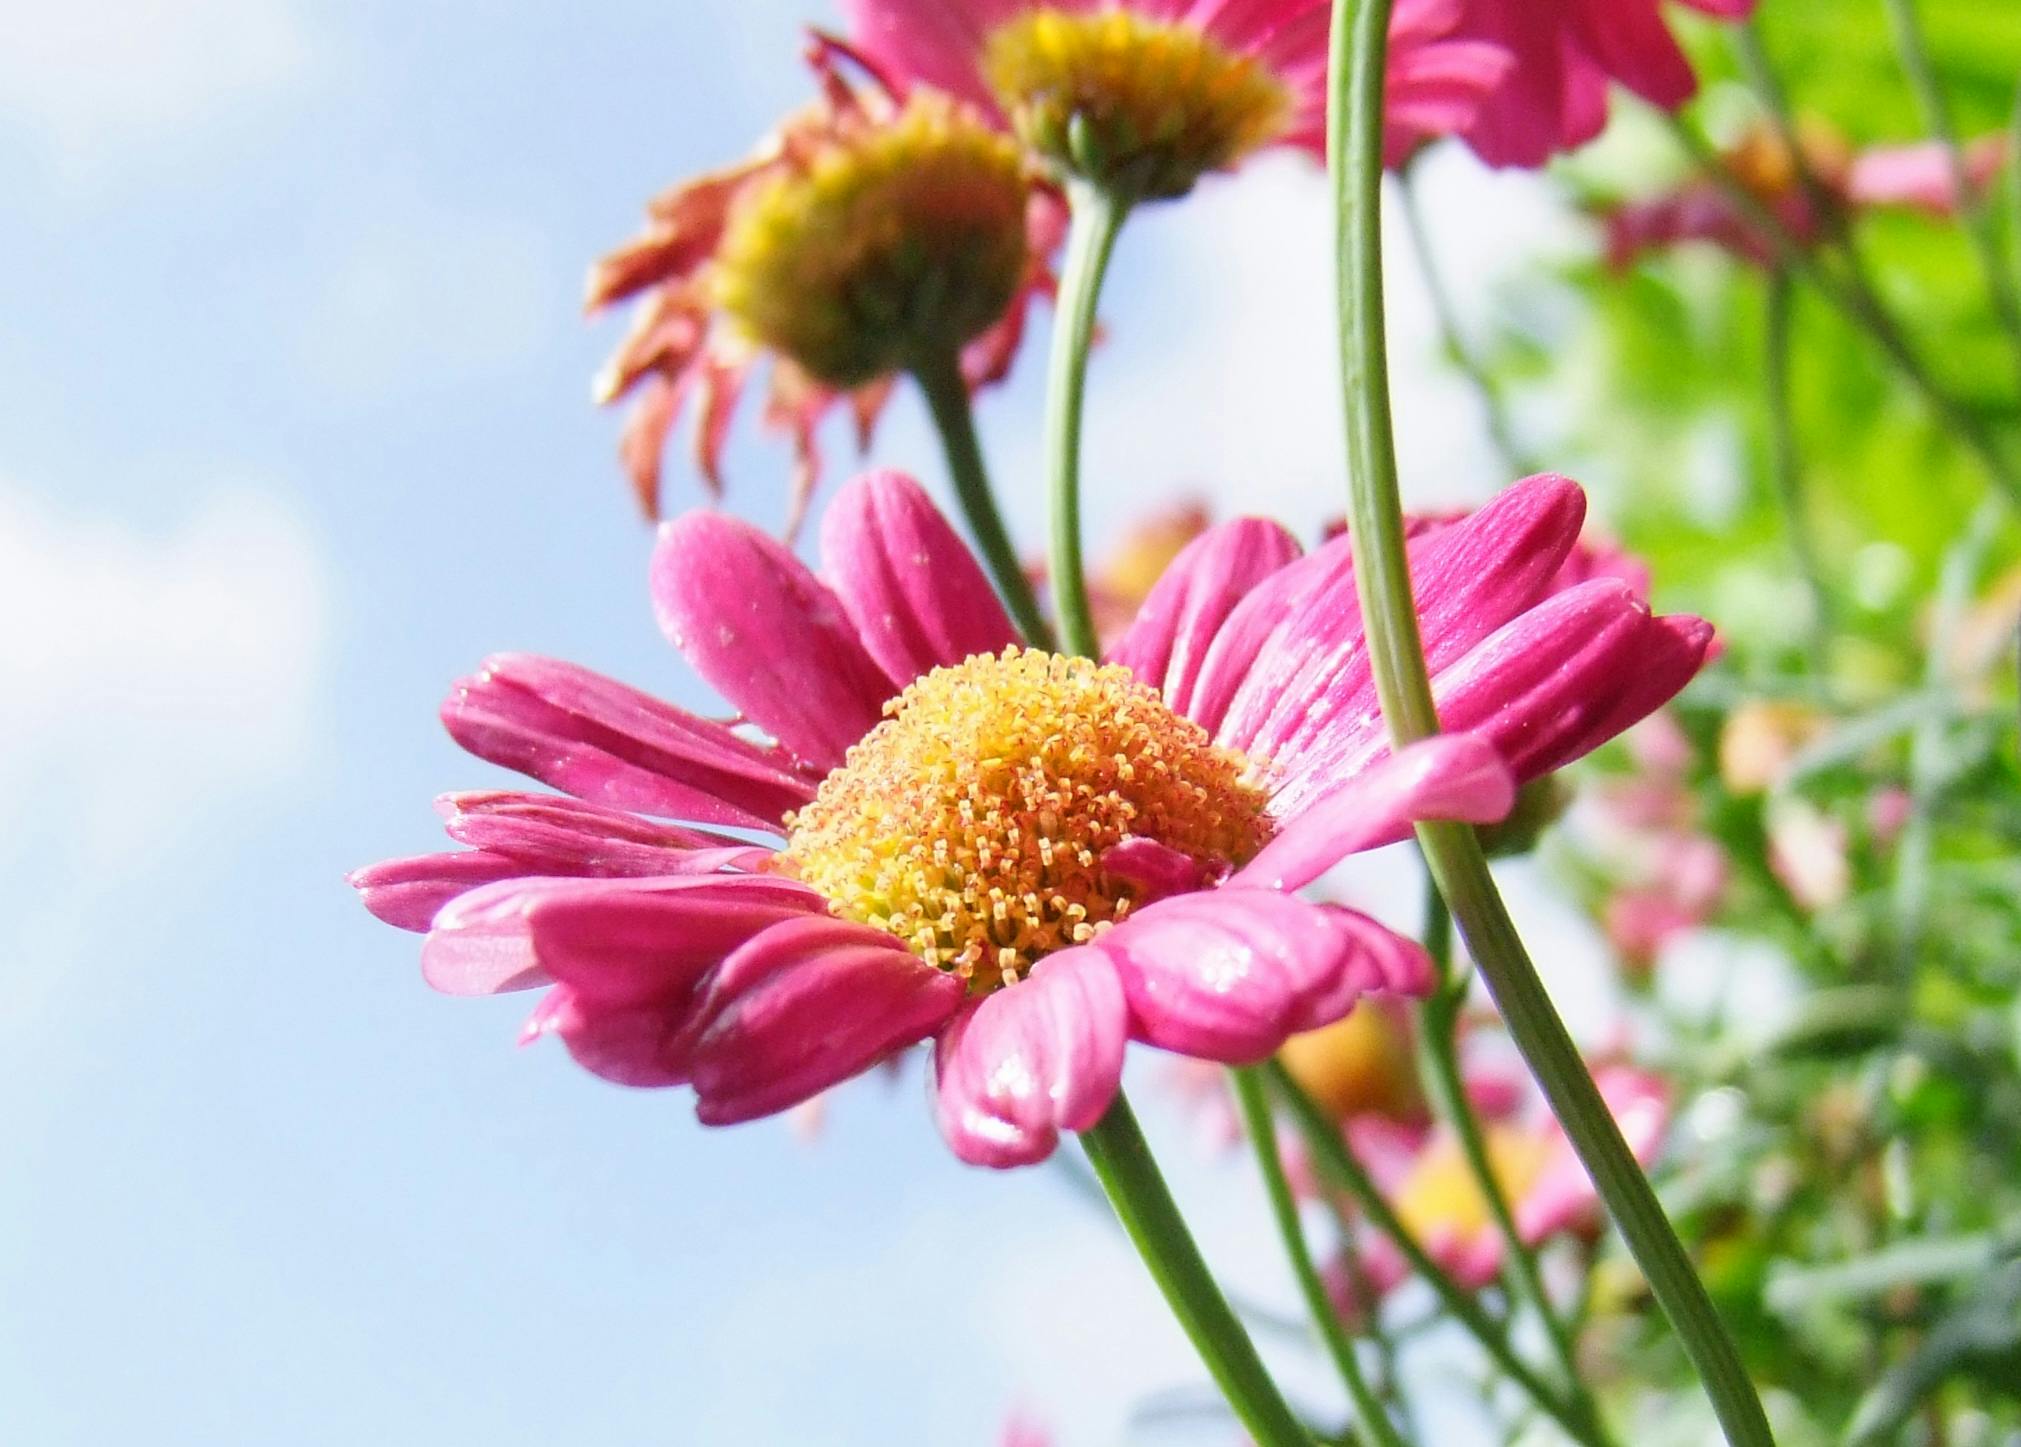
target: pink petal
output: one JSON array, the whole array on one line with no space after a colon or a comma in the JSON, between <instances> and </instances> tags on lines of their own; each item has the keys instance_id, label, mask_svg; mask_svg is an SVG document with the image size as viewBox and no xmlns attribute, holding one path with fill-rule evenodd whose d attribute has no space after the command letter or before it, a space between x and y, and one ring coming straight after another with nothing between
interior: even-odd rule
<instances>
[{"instance_id":1,"label":"pink petal","mask_svg":"<svg viewBox=\"0 0 2021 1447\"><path fill-rule=\"evenodd\" d=\"M445 817L445 832L463 844L520 862L526 875L643 876L714 872L728 867L747 871L758 868L772 852L724 836L670 825L625 811L554 795L500 791L473 791L442 796L436 803Z\"/></svg>"},{"instance_id":2,"label":"pink petal","mask_svg":"<svg viewBox=\"0 0 2021 1447\"><path fill-rule=\"evenodd\" d=\"M1586 1228L1594 1219L1599 1198L1583 1165L1555 1121L1551 1123L1554 1140L1552 1152L1538 1177L1521 1200L1513 1203L1519 1234L1532 1243L1565 1231ZM1661 1078L1626 1065L1603 1065L1593 1069L1594 1082L1635 1158L1646 1167L1654 1160L1669 1124L1670 1091Z\"/></svg>"},{"instance_id":3,"label":"pink petal","mask_svg":"<svg viewBox=\"0 0 2021 1447\"><path fill-rule=\"evenodd\" d=\"M1263 519L1243 518L1218 525L1188 543L1159 578L1110 657L1131 669L1142 683L1159 690L1174 709L1187 714L1195 683L1217 632L1237 605L1266 578L1299 557L1298 544L1281 526Z\"/></svg>"},{"instance_id":4,"label":"pink petal","mask_svg":"<svg viewBox=\"0 0 2021 1447\"><path fill-rule=\"evenodd\" d=\"M939 666L956 664L973 654L993 654L1021 640L976 560L914 480L894 471L871 472L848 483L830 505L821 531L821 558L841 603L862 642L897 689Z\"/></svg>"},{"instance_id":5,"label":"pink petal","mask_svg":"<svg viewBox=\"0 0 2021 1447\"><path fill-rule=\"evenodd\" d=\"M691 1056L698 1117L708 1125L728 1125L785 1110L862 1071L892 1051L935 1033L960 1005L964 988L959 978L929 966L884 932L820 916L781 924L751 940L722 964L697 1007L698 1029Z\"/></svg>"},{"instance_id":6,"label":"pink petal","mask_svg":"<svg viewBox=\"0 0 2021 1447\"><path fill-rule=\"evenodd\" d=\"M681 1015L656 1006L620 1006L578 995L567 986L559 984L547 992L522 1031L523 1044L547 1034L558 1035L578 1065L615 1084L639 1088L668 1087L687 1083L689 1076L684 1037L685 1021Z\"/></svg>"},{"instance_id":7,"label":"pink petal","mask_svg":"<svg viewBox=\"0 0 2021 1447\"><path fill-rule=\"evenodd\" d=\"M663 526L652 564L652 590L660 626L697 672L745 715L811 768L825 771L840 764L848 748L877 724L891 684L863 647L837 599L782 544L744 522L709 512L692 512Z\"/></svg>"},{"instance_id":8,"label":"pink petal","mask_svg":"<svg viewBox=\"0 0 2021 1447\"><path fill-rule=\"evenodd\" d=\"M1099 860L1104 870L1137 885L1136 902L1141 905L1156 899L1209 887L1218 881L1211 869L1194 857L1143 836L1129 836L1103 852Z\"/></svg>"},{"instance_id":9,"label":"pink petal","mask_svg":"<svg viewBox=\"0 0 2021 1447\"><path fill-rule=\"evenodd\" d=\"M1392 989L1423 990L1432 978L1423 953L1349 910L1309 903L1269 889L1228 887L1156 901L1100 936L1097 947L1114 961L1130 1007L1135 1037L1162 1048L1225 1063L1254 1063L1273 1053L1290 1034L1337 1020L1363 992Z\"/></svg>"},{"instance_id":10,"label":"pink petal","mask_svg":"<svg viewBox=\"0 0 2021 1447\"><path fill-rule=\"evenodd\" d=\"M427 931L439 910L451 900L480 885L528 874L526 867L510 857L479 851L457 851L383 861L352 872L346 879L358 891L365 906L375 917L397 928L419 932Z\"/></svg>"},{"instance_id":11,"label":"pink petal","mask_svg":"<svg viewBox=\"0 0 2021 1447\"><path fill-rule=\"evenodd\" d=\"M1129 1016L1114 966L1099 950L1076 946L1041 960L1028 978L971 1004L943 1033L936 1049L936 1114L943 1134L958 1157L969 1163L1001 1168L1032 1163L1051 1155L1061 1130L1088 1130L1103 1116L1119 1088Z\"/></svg>"},{"instance_id":12,"label":"pink petal","mask_svg":"<svg viewBox=\"0 0 2021 1447\"><path fill-rule=\"evenodd\" d=\"M779 831L782 814L811 800L813 787L781 754L750 742L727 728L574 665L528 655L502 654L488 658L476 674L459 682L441 708L444 725L459 744L476 756L523 773L594 804L723 826Z\"/></svg>"},{"instance_id":13,"label":"pink petal","mask_svg":"<svg viewBox=\"0 0 2021 1447\"><path fill-rule=\"evenodd\" d=\"M1231 883L1290 891L1304 887L1349 854L1402 839L1419 819L1448 819L1487 824L1504 818L1514 803L1516 785L1507 767L1489 743L1469 735L1455 734L1424 740L1361 773L1282 824L1273 840L1231 879Z\"/></svg>"}]
</instances>

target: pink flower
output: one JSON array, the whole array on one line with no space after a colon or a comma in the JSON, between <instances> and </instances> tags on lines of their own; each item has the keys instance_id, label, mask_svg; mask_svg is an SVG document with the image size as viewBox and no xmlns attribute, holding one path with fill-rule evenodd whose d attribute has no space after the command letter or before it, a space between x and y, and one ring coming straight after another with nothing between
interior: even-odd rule
<instances>
[{"instance_id":1,"label":"pink flower","mask_svg":"<svg viewBox=\"0 0 2021 1447\"><path fill-rule=\"evenodd\" d=\"M1465 0L1465 17L1458 34L1493 42L1515 57L1507 78L1483 103L1461 134L1484 161L1494 166L1539 167L1556 151L1573 149L1596 136L1606 123L1609 84L1616 81L1657 106L1674 110L1695 94L1697 79L1662 18L1660 0ZM1682 0L1692 8L1723 19L1740 19L1752 12L1755 0Z\"/></svg>"},{"instance_id":2,"label":"pink flower","mask_svg":"<svg viewBox=\"0 0 2021 1447\"><path fill-rule=\"evenodd\" d=\"M994 112L1016 125L1041 151L1065 153L1053 133L1065 119L1051 108L1063 95L1084 125L1106 135L1126 118L1137 135L1187 135L1188 154L1174 159L1192 174L1229 167L1260 146L1282 144L1321 154L1323 149L1330 0L843 0L855 43L901 83L934 86ZM1500 46L1458 34L1462 0L1398 0L1391 19L1387 81L1387 157L1394 166L1427 140L1458 131L1473 119L1482 99L1508 76L1511 58ZM1043 45L1027 44L1039 24L1046 25Z\"/></svg>"},{"instance_id":3,"label":"pink flower","mask_svg":"<svg viewBox=\"0 0 2021 1447\"><path fill-rule=\"evenodd\" d=\"M1501 1269L1504 1245L1488 1205L1449 1126L1421 1138L1361 1125L1350 1130L1350 1144L1383 1191L1404 1227L1460 1285L1474 1289L1492 1282ZM1561 1126L1542 1111L1528 1121L1490 1121L1484 1133L1491 1170L1511 1207L1519 1236L1532 1247L1562 1235L1592 1235L1603 1225L1598 1195ZM1596 1066L1594 1080L1637 1160L1646 1166L1655 1158L1669 1121L1669 1089L1660 1078L1624 1064ZM1390 1239L1372 1231L1364 1236L1361 1266L1376 1291L1385 1292L1409 1276L1409 1265ZM1350 1291L1342 1304L1345 1309L1359 1308Z\"/></svg>"},{"instance_id":4,"label":"pink flower","mask_svg":"<svg viewBox=\"0 0 2021 1447\"><path fill-rule=\"evenodd\" d=\"M1564 478L1534 477L1412 551L1417 600L1446 734L1392 756L1379 720L1344 540L1307 555L1276 525L1251 518L1217 525L1181 552L1105 665L1023 650L981 570L913 481L877 472L844 488L821 530L826 582L754 527L709 511L664 527L651 575L660 624L696 670L769 740L687 713L566 663L501 655L453 690L442 716L463 747L575 796L506 795L450 804L451 831L470 851L381 864L353 877L375 914L427 934L423 975L452 994L546 986L528 1033L558 1035L583 1065L622 1084L692 1086L703 1121L723 1125L785 1110L916 1041L935 1040L937 1118L963 1160L1005 1166L1044 1158L1062 1131L1089 1128L1114 1099L1127 1040L1224 1063L1262 1060L1293 1034L1339 1020L1363 994L1428 988L1423 950L1352 909L1304 901L1295 892L1348 853L1398 840L1416 818L1496 819L1518 783L1582 755L1670 698L1698 669L1711 629L1698 618L1656 617L1616 579L1546 595L1580 529L1584 495ZM784 845L746 846L723 830L764 831Z\"/></svg>"},{"instance_id":5,"label":"pink flower","mask_svg":"<svg viewBox=\"0 0 2021 1447\"><path fill-rule=\"evenodd\" d=\"M843 47L817 36L808 55L821 91L742 163L680 183L649 201L644 231L595 263L588 278L585 306L591 313L637 297L631 329L594 382L598 402L635 398L619 444L621 459L644 514L659 517L663 452L683 412L694 414L693 459L712 497L721 495L724 441L755 367L772 359L762 421L791 436L797 459L789 503L795 525L819 477L816 429L838 406L848 409L864 447L919 339L907 330L915 324L965 342L959 366L971 391L1004 379L1016 354L1032 299L1053 286L1047 261L1064 236L1065 212L1056 194L1032 185L1016 148L964 107L924 94L909 104L876 85L851 86L840 73Z\"/></svg>"},{"instance_id":6,"label":"pink flower","mask_svg":"<svg viewBox=\"0 0 2021 1447\"><path fill-rule=\"evenodd\" d=\"M1801 138L1801 148L1814 180L1847 213L1894 209L1918 211L1939 220L1957 215L1962 204L1947 151L1936 142L1875 148L1852 155L1835 136L1814 128ZM1710 242L1747 261L1766 266L1776 259L1775 247L1718 184L1695 177L1664 194L1615 206L1605 213L1609 264L1621 270L1644 254L1692 241ZM1821 238L1822 225L1786 145L1773 133L1758 129L1743 137L1723 158L1730 171L1797 242L1812 244ZM1968 184L1981 191L1997 173L2005 158L2005 137L1991 134L1967 145L1965 155Z\"/></svg>"}]
</instances>

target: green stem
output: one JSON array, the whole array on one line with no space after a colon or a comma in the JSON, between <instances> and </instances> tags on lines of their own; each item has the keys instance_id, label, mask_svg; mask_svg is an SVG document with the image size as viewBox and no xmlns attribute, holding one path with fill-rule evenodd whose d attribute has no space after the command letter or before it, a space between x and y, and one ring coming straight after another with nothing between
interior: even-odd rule
<instances>
[{"instance_id":1,"label":"green stem","mask_svg":"<svg viewBox=\"0 0 2021 1447\"><path fill-rule=\"evenodd\" d=\"M1989 209L1969 174L1963 149L1925 45L1915 0L1883 0L1903 69L1913 91L1927 131L1942 146L1946 154L1965 229L1975 251L1996 314L2015 351L2017 365L2021 365L2021 300L2017 300L2013 279L2003 267Z\"/></svg>"},{"instance_id":2,"label":"green stem","mask_svg":"<svg viewBox=\"0 0 2021 1447\"><path fill-rule=\"evenodd\" d=\"M1262 1077L1256 1067L1241 1067L1230 1071L1236 1098L1259 1165L1276 1224L1316 1328L1345 1385L1362 1437L1383 1447L1404 1447L1404 1441L1363 1374L1353 1343L1319 1273L1303 1231L1296 1200L1278 1148L1276 1130Z\"/></svg>"},{"instance_id":3,"label":"green stem","mask_svg":"<svg viewBox=\"0 0 2021 1447\"><path fill-rule=\"evenodd\" d=\"M1455 307L1422 211L1411 165L1398 176L1407 232L1445 353L1474 390L1479 400L1488 437L1503 467L1514 476L1524 476L1538 471L1516 441L1499 384L1465 342Z\"/></svg>"},{"instance_id":4,"label":"green stem","mask_svg":"<svg viewBox=\"0 0 2021 1447\"><path fill-rule=\"evenodd\" d=\"M919 357L912 369L939 435L954 489L975 542L1018 629L1031 645L1044 649L1052 648L1051 631L1038 607L1034 591L996 505L975 426L969 390L962 375L958 355L951 350Z\"/></svg>"},{"instance_id":5,"label":"green stem","mask_svg":"<svg viewBox=\"0 0 2021 1447\"><path fill-rule=\"evenodd\" d=\"M1345 1144L1340 1133L1280 1063L1272 1062L1262 1067L1269 1084L1286 1105L1320 1174L1349 1197L1375 1229L1390 1239L1415 1272L1430 1286L1446 1313L1476 1340L1493 1363L1578 1442L1603 1447L1562 1396L1515 1353L1504 1330L1480 1305L1477 1299L1454 1282L1397 1216L1380 1189Z\"/></svg>"},{"instance_id":6,"label":"green stem","mask_svg":"<svg viewBox=\"0 0 2021 1447\"><path fill-rule=\"evenodd\" d=\"M2021 510L2021 474L1980 421L1940 385L1877 296L1856 274L1844 278L1827 266L1739 181L1699 134L1672 112L1662 115L1685 150L1771 248L1777 263L1818 290L1851 325L1866 335L1892 363L1900 376L1921 396L1940 426L1974 457L2013 507Z\"/></svg>"},{"instance_id":7,"label":"green stem","mask_svg":"<svg viewBox=\"0 0 2021 1447\"><path fill-rule=\"evenodd\" d=\"M1335 207L1343 383L1350 469L1349 515L1356 578L1379 700L1393 740L1399 747L1436 732L1438 725L1422 650L1406 558L1390 408L1384 333L1380 210L1388 0L1334 0L1328 138ZM1695 1365L1730 1442L1755 1447L1773 1440L1760 1404L1729 1335L1547 995L1503 905L1477 838L1465 824L1420 824L1421 847L1515 1042Z\"/></svg>"},{"instance_id":8,"label":"green stem","mask_svg":"<svg viewBox=\"0 0 2021 1447\"><path fill-rule=\"evenodd\" d=\"M1100 1122L1081 1134L1081 1142L1126 1231L1226 1399L1259 1447L1310 1447L1310 1437L1284 1401L1248 1337L1205 1264L1168 1189L1125 1097L1120 1093Z\"/></svg>"},{"instance_id":9,"label":"green stem","mask_svg":"<svg viewBox=\"0 0 2021 1447\"><path fill-rule=\"evenodd\" d=\"M1130 208L1128 201L1083 181L1068 182L1071 221L1059 286L1047 389L1046 440L1052 513L1050 570L1055 612L1065 650L1090 657L1098 652L1098 642L1086 589L1081 544L1079 463L1087 362L1094 331L1098 296L1115 241Z\"/></svg>"},{"instance_id":10,"label":"green stem","mask_svg":"<svg viewBox=\"0 0 2021 1447\"><path fill-rule=\"evenodd\" d=\"M1791 381L1793 292L1787 271L1778 266L1770 269L1765 300L1764 379L1772 485L1789 548L1808 595L1811 613L1807 630L1812 666L1821 683L1829 677L1829 643L1832 605L1809 524L1803 493L1802 468L1793 415Z\"/></svg>"},{"instance_id":11,"label":"green stem","mask_svg":"<svg viewBox=\"0 0 2021 1447\"><path fill-rule=\"evenodd\" d=\"M1451 916L1429 879L1424 943L1438 965L1443 984L1425 1004L1421 1013L1425 1083L1437 1112L1453 1130L1473 1179L1503 1240L1503 1275L1513 1298L1525 1303L1540 1321L1551 1344L1571 1406L1586 1420L1592 1438L1604 1440L1605 1432L1595 1403L1580 1378L1573 1340L1545 1286L1534 1252L1519 1230L1506 1193L1496 1173L1481 1124L1466 1091L1458 1053L1458 1022L1465 995L1465 976L1455 982L1450 968Z\"/></svg>"}]
</instances>

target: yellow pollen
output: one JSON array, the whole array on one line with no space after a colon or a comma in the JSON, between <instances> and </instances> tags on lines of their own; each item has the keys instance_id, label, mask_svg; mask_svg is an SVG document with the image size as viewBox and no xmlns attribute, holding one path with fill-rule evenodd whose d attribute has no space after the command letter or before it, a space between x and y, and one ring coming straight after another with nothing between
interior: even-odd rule
<instances>
[{"instance_id":1,"label":"yellow pollen","mask_svg":"<svg viewBox=\"0 0 2021 1447\"><path fill-rule=\"evenodd\" d=\"M1479 1188L1457 1140L1443 1134L1426 1147L1391 1200L1399 1220L1419 1239L1445 1234L1467 1237L1492 1228L1494 1222L1489 1203ZM1522 1199L1541 1174L1550 1142L1540 1134L1491 1125L1485 1133L1489 1167L1504 1197L1513 1205Z\"/></svg>"},{"instance_id":2,"label":"yellow pollen","mask_svg":"<svg viewBox=\"0 0 2021 1447\"><path fill-rule=\"evenodd\" d=\"M784 867L827 897L834 914L891 932L932 965L959 974L978 992L1013 982L1048 952L1088 940L1129 911L1135 886L1102 867L1102 853L1130 835L1150 838L1214 868L1244 863L1267 841L1266 795L1240 754L1215 746L1201 726L1180 717L1124 667L1011 647L931 672L886 706L887 716L822 783L813 802L790 819Z\"/></svg>"},{"instance_id":3,"label":"yellow pollen","mask_svg":"<svg viewBox=\"0 0 2021 1447\"><path fill-rule=\"evenodd\" d=\"M816 144L804 164L758 187L738 205L712 266L716 300L751 339L791 358L814 377L833 386L856 386L909 365L924 351L946 352L963 344L1001 318L1025 277L1029 258L1025 215L1032 181L1016 144L946 98L923 91L889 120L839 127Z\"/></svg>"},{"instance_id":4,"label":"yellow pollen","mask_svg":"<svg viewBox=\"0 0 2021 1447\"><path fill-rule=\"evenodd\" d=\"M1263 63L1229 50L1192 25L1150 19L1121 8L1082 15L1041 7L1011 20L988 35L982 71L1026 142L1066 170L1144 199L1182 195L1207 171L1227 168L1284 134L1291 117L1291 94Z\"/></svg>"}]
</instances>

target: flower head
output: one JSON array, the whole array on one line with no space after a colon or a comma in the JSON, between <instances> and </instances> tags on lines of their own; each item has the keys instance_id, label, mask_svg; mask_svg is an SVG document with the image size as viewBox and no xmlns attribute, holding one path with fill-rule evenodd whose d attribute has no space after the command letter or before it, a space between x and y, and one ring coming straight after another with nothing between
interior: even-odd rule
<instances>
[{"instance_id":1,"label":"flower head","mask_svg":"<svg viewBox=\"0 0 2021 1447\"><path fill-rule=\"evenodd\" d=\"M1465 0L1465 17L1457 33L1501 46L1515 59L1504 81L1480 105L1462 134L1479 156L1493 166L1541 167L1556 151L1573 149L1596 136L1606 123L1609 83L1618 82L1651 103L1672 111L1696 93L1696 78L1663 17L1661 0ZM1682 0L1683 4L1719 19L1739 19L1751 14L1756 0Z\"/></svg>"},{"instance_id":2,"label":"flower head","mask_svg":"<svg viewBox=\"0 0 2021 1447\"><path fill-rule=\"evenodd\" d=\"M1205 0L845 0L855 42L904 83L937 87L1000 115L1063 175L1082 177L1141 200L1182 195L1205 173L1233 168L1260 149L1281 144L1317 151L1323 148L1329 9L1328 0L1270 0L1241 4ZM1483 95L1503 79L1510 61L1500 47L1451 35L1460 18L1459 0L1400 0L1392 19L1387 104L1389 157L1396 162L1422 142L1466 125Z\"/></svg>"},{"instance_id":3,"label":"flower head","mask_svg":"<svg viewBox=\"0 0 2021 1447\"><path fill-rule=\"evenodd\" d=\"M642 506L656 517L665 440L684 407L696 413L696 461L711 491L721 491L721 446L752 367L763 357L773 360L766 421L791 433L799 459L793 498L795 518L818 477L815 428L835 406L847 403L866 439L898 373L960 353L970 387L999 380L1010 367L1031 298L1049 285L1045 259L1057 244L1061 224L1058 201L1034 184L1016 147L970 107L924 90L902 101L875 82L853 87L839 74L839 44L817 37L811 55L822 92L740 165L683 183L651 201L646 230L593 267L586 292L589 310L640 297L632 330L596 380L598 401L637 394L620 451Z\"/></svg>"},{"instance_id":4,"label":"flower head","mask_svg":"<svg viewBox=\"0 0 2021 1447\"><path fill-rule=\"evenodd\" d=\"M1563 478L1533 478L1411 552L1445 735L1392 755L1380 726L1344 539L1305 557L1276 525L1248 518L1213 527L1180 554L1103 664L1023 649L977 564L914 482L883 472L845 487L821 530L827 582L753 527L711 512L692 513L663 528L652 577L660 624L689 661L764 738L681 711L580 669L541 659L498 657L452 691L443 719L463 746L575 796L492 795L480 810L452 801L450 831L472 849L361 870L354 881L382 918L425 931L423 974L455 994L547 986L528 1031L559 1036L589 1069L629 1085L691 1085L703 1121L724 1124L782 1111L917 1041L935 1040L938 1120L964 1160L1010 1166L1048 1155L1061 1131L1091 1127L1115 1097L1127 1040L1223 1063L1261 1061L1295 1034L1340 1020L1364 994L1429 988L1424 952L1357 911L1299 899L1297 891L1346 854L1402 838L1416 818L1498 819L1523 780L1586 752L1674 694L1699 667L1711 631L1698 619L1656 617L1617 580L1547 592L1578 532L1584 498ZM723 829L768 833L777 842L751 846Z\"/></svg>"}]
</instances>

